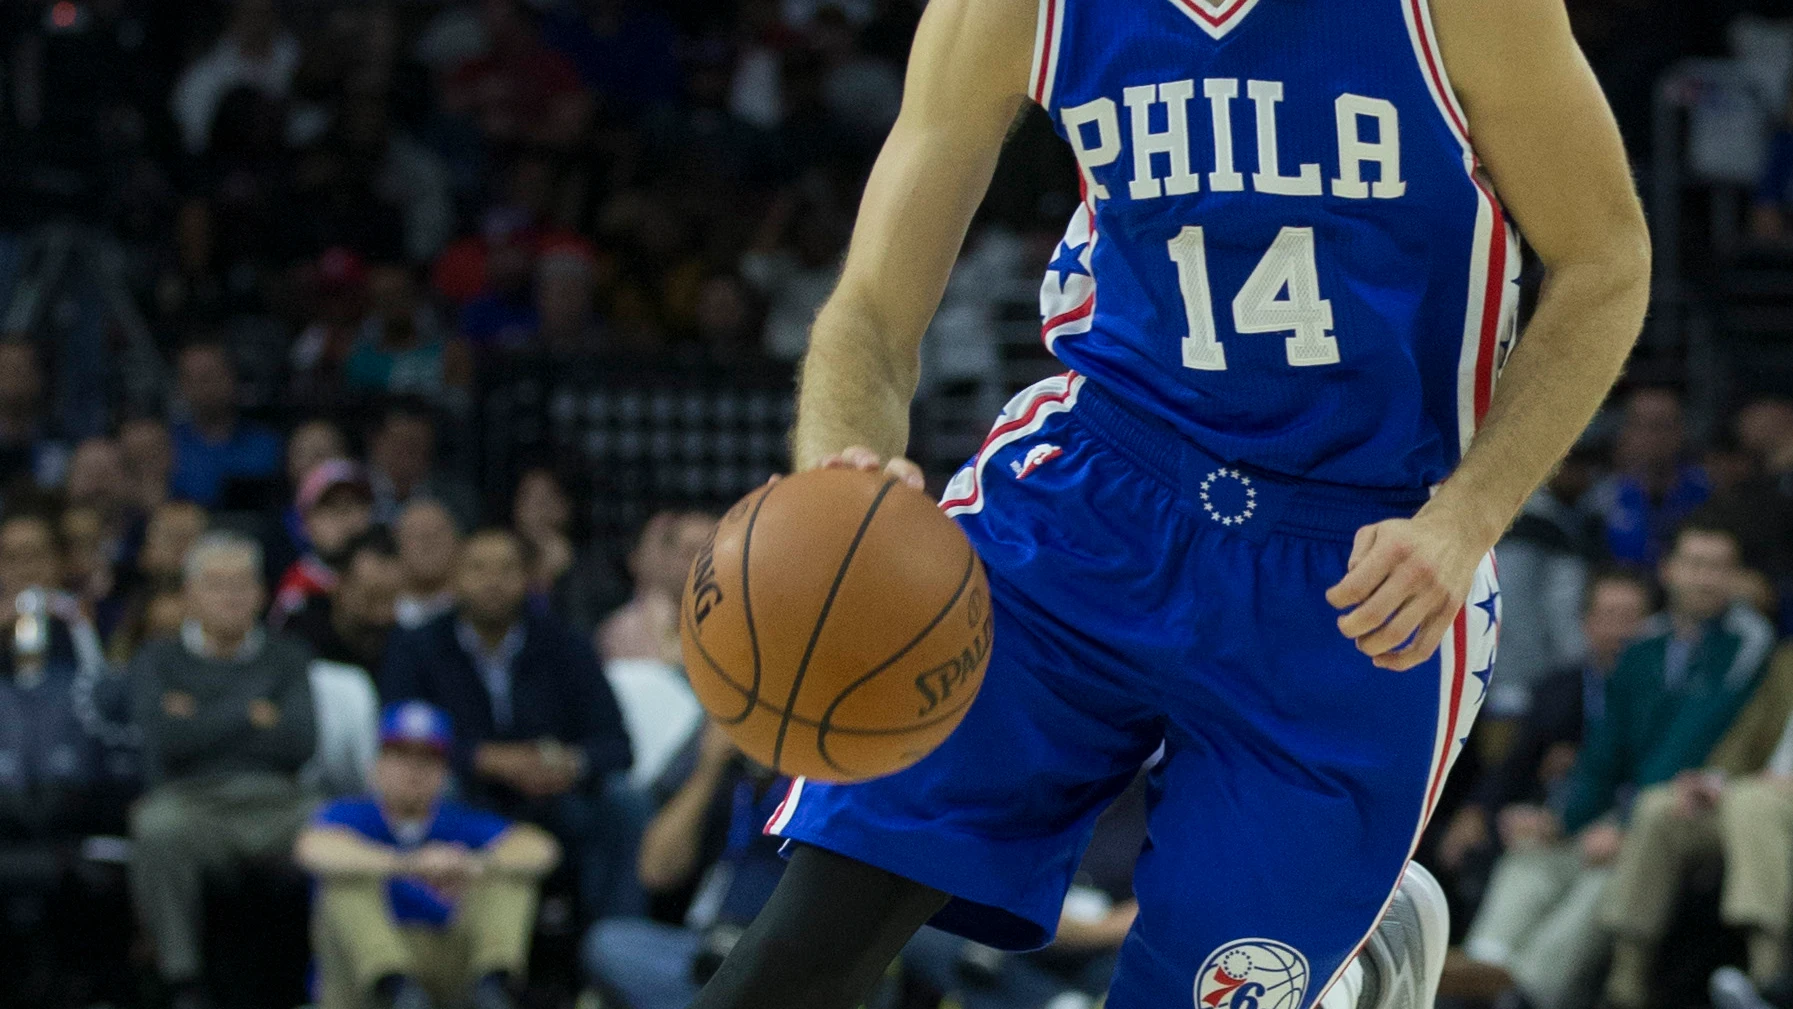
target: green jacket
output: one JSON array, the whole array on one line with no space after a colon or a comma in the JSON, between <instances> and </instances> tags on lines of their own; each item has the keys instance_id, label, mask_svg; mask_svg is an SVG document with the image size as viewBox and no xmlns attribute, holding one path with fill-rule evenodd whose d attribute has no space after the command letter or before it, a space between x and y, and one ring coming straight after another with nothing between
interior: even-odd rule
<instances>
[{"instance_id":1,"label":"green jacket","mask_svg":"<svg viewBox=\"0 0 1793 1009\"><path fill-rule=\"evenodd\" d=\"M1775 642L1773 628L1765 618L1743 606L1735 606L1710 623L1688 657L1686 671L1675 686L1667 683L1667 656L1673 633L1666 618L1658 617L1648 626L1646 636L1627 648L1607 683L1605 716L1585 742L1569 783L1562 818L1566 830L1573 834L1617 807L1623 809L1637 790L1671 779L1680 771L1700 766L1756 690Z\"/></svg>"}]
</instances>

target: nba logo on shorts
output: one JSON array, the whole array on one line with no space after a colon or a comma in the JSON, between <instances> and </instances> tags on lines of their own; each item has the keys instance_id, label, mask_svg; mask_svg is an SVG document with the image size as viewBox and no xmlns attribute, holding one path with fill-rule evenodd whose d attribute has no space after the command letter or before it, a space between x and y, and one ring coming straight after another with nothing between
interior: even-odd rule
<instances>
[{"instance_id":1,"label":"nba logo on shorts","mask_svg":"<svg viewBox=\"0 0 1793 1009\"><path fill-rule=\"evenodd\" d=\"M1195 998L1197 1009L1300 1009L1309 985L1309 967L1305 956L1288 944L1259 938L1237 940L1222 946L1210 954L1196 979Z\"/></svg>"}]
</instances>

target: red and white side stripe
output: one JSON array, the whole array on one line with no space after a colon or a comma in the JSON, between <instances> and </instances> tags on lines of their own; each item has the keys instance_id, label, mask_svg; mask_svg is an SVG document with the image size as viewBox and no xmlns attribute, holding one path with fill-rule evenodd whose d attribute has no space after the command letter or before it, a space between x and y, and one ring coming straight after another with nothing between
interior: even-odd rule
<instances>
[{"instance_id":1,"label":"red and white side stripe","mask_svg":"<svg viewBox=\"0 0 1793 1009\"><path fill-rule=\"evenodd\" d=\"M764 834L774 836L782 836L782 832L788 825L796 811L806 781L805 777L796 777L792 782L785 796L763 829Z\"/></svg>"},{"instance_id":2,"label":"red and white side stripe","mask_svg":"<svg viewBox=\"0 0 1793 1009\"><path fill-rule=\"evenodd\" d=\"M980 512L984 506L983 479L984 470L992 456L1003 448L1039 431L1051 416L1073 409L1085 379L1073 371L1041 381L1018 394L1007 404L974 460L958 471L947 486L940 506L949 517Z\"/></svg>"},{"instance_id":3,"label":"red and white side stripe","mask_svg":"<svg viewBox=\"0 0 1793 1009\"><path fill-rule=\"evenodd\" d=\"M1457 401L1460 450L1465 452L1488 408L1500 363L1500 347L1516 322L1516 281L1521 263L1517 233L1510 226L1497 197L1481 172L1471 143L1467 119L1445 71L1427 0L1399 0L1419 67L1440 114L1462 147L1465 170L1477 191L1478 205L1461 352L1459 358Z\"/></svg>"},{"instance_id":4,"label":"red and white side stripe","mask_svg":"<svg viewBox=\"0 0 1793 1009\"><path fill-rule=\"evenodd\" d=\"M1049 268L1042 282L1040 296L1043 342L1049 352L1059 336L1088 332L1092 327L1096 301L1096 284L1091 263L1098 238L1093 205L1087 200L1077 205L1059 249L1081 250L1077 258L1087 273L1062 273Z\"/></svg>"},{"instance_id":5,"label":"red and white side stripe","mask_svg":"<svg viewBox=\"0 0 1793 1009\"><path fill-rule=\"evenodd\" d=\"M1439 698L1433 756L1420 815L1410 842L1408 860L1412 858L1434 811L1443 784L1458 757L1485 697L1482 685L1470 679L1470 672L1491 668L1496 647L1498 618L1490 618L1482 608L1466 604L1456 617L1439 648ZM1498 585L1492 551L1484 557L1475 574L1468 600L1474 601L1497 597ZM1387 899L1355 949L1360 950L1379 924L1398 890L1401 873L1397 873ZM1347 957L1311 1004L1317 1007L1348 967L1352 958Z\"/></svg>"},{"instance_id":6,"label":"red and white side stripe","mask_svg":"<svg viewBox=\"0 0 1793 1009\"><path fill-rule=\"evenodd\" d=\"M1063 29L1065 0L1040 0L1030 78L1030 97L1043 108L1050 111Z\"/></svg>"},{"instance_id":7,"label":"red and white side stripe","mask_svg":"<svg viewBox=\"0 0 1793 1009\"><path fill-rule=\"evenodd\" d=\"M1232 30L1256 4L1259 0L1225 0L1212 4L1204 0L1175 0L1175 4L1211 37L1218 40Z\"/></svg>"}]
</instances>

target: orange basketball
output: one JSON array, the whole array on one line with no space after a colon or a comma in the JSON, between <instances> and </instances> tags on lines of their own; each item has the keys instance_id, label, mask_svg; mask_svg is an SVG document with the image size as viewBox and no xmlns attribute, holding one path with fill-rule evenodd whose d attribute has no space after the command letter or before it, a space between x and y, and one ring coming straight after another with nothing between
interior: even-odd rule
<instances>
[{"instance_id":1,"label":"orange basketball","mask_svg":"<svg viewBox=\"0 0 1793 1009\"><path fill-rule=\"evenodd\" d=\"M752 492L729 511L693 564L681 607L683 652L692 688L711 715L750 758L784 773L831 781L863 780L892 773L915 763L941 743L959 724L981 685L994 635L985 571L966 537L925 495L881 474L819 469L798 474Z\"/></svg>"}]
</instances>

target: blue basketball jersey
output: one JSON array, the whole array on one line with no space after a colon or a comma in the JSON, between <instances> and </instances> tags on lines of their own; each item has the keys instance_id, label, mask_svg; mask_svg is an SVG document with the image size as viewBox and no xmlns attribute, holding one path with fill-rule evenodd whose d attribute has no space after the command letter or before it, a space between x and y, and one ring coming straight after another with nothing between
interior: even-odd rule
<instances>
[{"instance_id":1,"label":"blue basketball jersey","mask_svg":"<svg viewBox=\"0 0 1793 1009\"><path fill-rule=\"evenodd\" d=\"M1030 88L1077 156L1084 196L1042 282L1043 337L1056 356L1106 390L1161 419L1223 461L1288 477L1370 488L1416 488L1438 483L1453 469L1488 404L1496 371L1514 335L1519 246L1487 179L1479 175L1464 114L1450 88L1423 0L1042 0Z\"/></svg>"}]
</instances>

